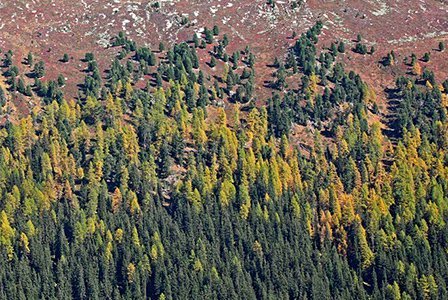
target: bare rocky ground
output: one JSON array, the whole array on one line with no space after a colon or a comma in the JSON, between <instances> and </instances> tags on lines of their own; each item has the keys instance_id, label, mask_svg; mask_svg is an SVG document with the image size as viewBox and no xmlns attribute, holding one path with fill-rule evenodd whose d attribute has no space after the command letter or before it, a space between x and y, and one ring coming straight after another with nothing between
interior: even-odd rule
<instances>
[{"instance_id":1,"label":"bare rocky ground","mask_svg":"<svg viewBox=\"0 0 448 300\"><path fill-rule=\"evenodd\" d=\"M364 43L377 49L374 55L361 55L348 51L343 57L347 67L356 71L376 90L380 106L386 109L384 89L393 84L393 77L398 74L405 74L410 68L403 63L403 58L413 52L419 57L431 50L432 58L429 63L422 63L423 68L427 66L434 70L439 79L448 77L448 52L435 51L439 41L448 41L448 1L432 0L398 0L392 1L370 0L358 1L350 0L328 1L275 1L274 8L264 0L183 0L138 1L116 0L82 0L78 1L58 0L9 0L0 2L0 50L14 49L16 59L23 59L30 50L47 64L47 79L54 79L60 72L67 78L66 95L76 97L76 83L82 82L84 65L80 60L86 52L94 52L99 59L100 67L106 68L118 50L110 47L111 38L121 30L139 43L149 45L156 49L160 41L172 43L188 40L195 33L200 33L204 26L218 25L222 33L226 33L231 41L228 50L242 49L248 44L257 57L256 70L258 83L256 91L259 102L271 95L272 91L262 86L264 82L271 80L272 70L267 66L277 56L281 57L294 42L292 32L302 33L318 20L325 22L320 44L327 46L333 41L344 40L351 49L358 33L362 34ZM378 61L392 49L397 53L399 62L394 68L384 68ZM32 104L32 100L16 99L15 104L25 114ZM67 52L72 59L64 65L58 60ZM209 61L208 53L203 50L201 60ZM26 66L17 62L22 69ZM183 25L185 17L189 21Z\"/></svg>"}]
</instances>

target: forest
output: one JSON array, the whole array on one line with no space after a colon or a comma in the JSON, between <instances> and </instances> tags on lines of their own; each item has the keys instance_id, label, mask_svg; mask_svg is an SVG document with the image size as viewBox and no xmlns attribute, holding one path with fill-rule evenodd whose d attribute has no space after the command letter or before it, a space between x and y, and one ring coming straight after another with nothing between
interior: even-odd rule
<instances>
[{"instance_id":1,"label":"forest","mask_svg":"<svg viewBox=\"0 0 448 300\"><path fill-rule=\"evenodd\" d=\"M85 79L79 85L76 100L64 95L65 78L61 75L55 80L46 79L46 66L31 53L22 58L31 70L27 75L19 71L14 50L2 49L1 71L6 80L0 89L1 114L8 114L7 103L11 94L21 94L38 100L39 105L28 115L5 121L0 130L0 299L392 299L448 299L448 78L436 78L431 70L422 68L415 56L409 58L410 74L396 78L391 94L397 102L388 132L380 121L375 92L359 75L340 62L339 57L352 50L341 41L336 41L327 48L317 47L323 24L318 22L299 37L286 56L272 62L275 80L269 83L273 95L262 105L255 99L256 57L248 46L232 54L226 50L230 39L215 26L185 42L169 45L161 42L157 49L141 46L121 32L114 37L113 44L118 53L106 73L99 69L96 55L88 52L83 60ZM222 76L210 76L200 62L197 50L211 48L207 63L208 68L223 67ZM297 126L309 127L312 140L302 147L292 133ZM363 56L373 52L359 37L353 52ZM384 60L385 68L396 60L393 51ZM70 61L70 54L61 57L62 64ZM296 87L289 85L297 77Z\"/></svg>"}]
</instances>

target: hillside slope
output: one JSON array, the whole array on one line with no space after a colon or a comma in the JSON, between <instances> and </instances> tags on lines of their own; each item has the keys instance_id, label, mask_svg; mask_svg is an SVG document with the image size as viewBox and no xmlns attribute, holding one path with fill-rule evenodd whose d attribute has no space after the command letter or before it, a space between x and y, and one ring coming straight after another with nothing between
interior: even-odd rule
<instances>
[{"instance_id":1,"label":"hillside slope","mask_svg":"<svg viewBox=\"0 0 448 300\"><path fill-rule=\"evenodd\" d=\"M395 299L448 299L448 89L446 35L446 3L426 1L351 1L287 2L227 1L129 2L115 0L72 3L62 1L2 3L1 22L0 115L0 299Z\"/></svg>"},{"instance_id":2,"label":"hillside slope","mask_svg":"<svg viewBox=\"0 0 448 300\"><path fill-rule=\"evenodd\" d=\"M391 82L392 76L378 67L378 63L392 48L401 55L408 55L412 52L420 55L437 47L438 41L446 41L448 37L448 4L443 1L432 0L390 1L275 1L274 8L264 0L248 1L224 1L218 0L196 1L121 1L114 0L102 1L87 0L79 1L27 1L14 0L3 2L0 7L0 49L16 49L24 57L29 50L45 61L48 68L48 76L56 76L60 71L57 62L66 52L75 60L64 68L64 74L71 82L78 83L82 80L80 60L86 52L101 52L100 67L106 68L115 52L101 50L110 46L112 37L123 31L132 39L156 49L160 41L172 43L191 39L193 33L201 32L205 26L212 27L217 24L222 32L227 34L231 41L230 48L241 49L248 44L259 59L256 66L259 83L270 80L271 72L266 66L277 56L282 56L294 42L291 38L293 32L302 33L319 19L325 24L321 39L325 45L338 40L343 40L353 47L357 33L361 33L367 45L375 45L377 51L373 57L366 58L352 55L346 63L374 85L378 92ZM447 60L434 56L432 68L437 74L447 72ZM257 92L263 97L271 93L261 88ZM74 96L74 89L69 86L70 94Z\"/></svg>"}]
</instances>

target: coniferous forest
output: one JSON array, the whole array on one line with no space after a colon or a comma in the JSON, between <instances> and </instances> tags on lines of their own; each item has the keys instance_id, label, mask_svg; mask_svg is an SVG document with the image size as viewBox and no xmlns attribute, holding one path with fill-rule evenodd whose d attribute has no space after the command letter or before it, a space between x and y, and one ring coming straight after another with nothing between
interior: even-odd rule
<instances>
[{"instance_id":1,"label":"coniferous forest","mask_svg":"<svg viewBox=\"0 0 448 300\"><path fill-rule=\"evenodd\" d=\"M273 61L274 80L268 84L273 95L261 104L255 99L256 75L254 65L257 60L250 47L231 53L227 51L228 37L220 33L218 27L206 28L201 36L194 35L192 40L170 45L161 43L157 50L140 45L120 32L112 41L118 53L105 73L98 68L97 54L85 53L85 80L78 85L78 95L75 100L64 95L65 77L46 80L46 65L31 54L22 58L30 65L30 74L23 74L14 63L17 59L14 49L3 49L1 69L6 81L0 89L1 112L6 114L8 97L13 93L33 97L40 104L32 112L13 121L6 120L0 130L0 299L396 299L448 299L448 79L436 77L430 69L422 69L414 56L410 74L395 78L396 83L390 94L395 100L394 117L386 131L378 120L380 116L372 88L338 59L351 49L337 41L328 48L317 47L323 24L318 22L299 37L286 56ZM223 76L209 76L202 66L196 50L212 47L207 62L208 67L223 66ZM298 126L307 126L312 137L305 147L298 142L293 130ZM369 51L360 39L353 51L366 56ZM395 59L393 51L384 60L384 65L392 65ZM297 87L290 87L291 77L298 78ZM70 59L68 54L60 59L64 63Z\"/></svg>"}]
</instances>

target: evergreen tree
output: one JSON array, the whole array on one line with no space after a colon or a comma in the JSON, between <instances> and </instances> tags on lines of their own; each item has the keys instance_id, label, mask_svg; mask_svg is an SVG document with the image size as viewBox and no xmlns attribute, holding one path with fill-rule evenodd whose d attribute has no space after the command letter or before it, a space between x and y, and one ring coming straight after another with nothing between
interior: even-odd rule
<instances>
[{"instance_id":1,"label":"evergreen tree","mask_svg":"<svg viewBox=\"0 0 448 300\"><path fill-rule=\"evenodd\" d=\"M69 55L66 53L65 52L61 60L61 61L65 63L69 62Z\"/></svg>"}]
</instances>

